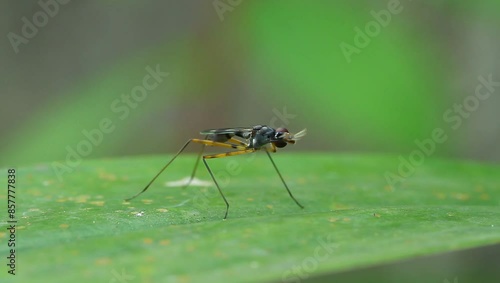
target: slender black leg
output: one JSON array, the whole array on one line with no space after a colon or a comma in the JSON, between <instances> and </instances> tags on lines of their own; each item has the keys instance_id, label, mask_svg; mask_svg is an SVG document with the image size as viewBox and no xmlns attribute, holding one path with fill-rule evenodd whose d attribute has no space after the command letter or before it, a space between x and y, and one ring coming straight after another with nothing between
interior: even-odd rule
<instances>
[{"instance_id":1,"label":"slender black leg","mask_svg":"<svg viewBox=\"0 0 500 283\"><path fill-rule=\"evenodd\" d=\"M190 184L194 178L195 175L198 167L199 161L200 160L206 146L206 144L203 144L201 149L197 157L196 162L189 180L188 181L183 187L183 189L190 185ZM230 143L241 146L247 146L246 144L241 141L240 141L236 139L232 138L228 140L228 143ZM205 140L207 140L208 136L209 135L205 136Z\"/></svg>"},{"instance_id":2,"label":"slender black leg","mask_svg":"<svg viewBox=\"0 0 500 283\"><path fill-rule=\"evenodd\" d=\"M216 154L212 154L203 156L203 161L216 186L218 190L226 204L226 212L224 218L225 220L227 217L229 207L229 205L225 197L216 180L211 170L206 161L206 159L221 158L238 155L247 154L255 152L255 149L251 148L249 149L242 149L242 150L223 153Z\"/></svg>"},{"instance_id":3,"label":"slender black leg","mask_svg":"<svg viewBox=\"0 0 500 283\"><path fill-rule=\"evenodd\" d=\"M197 156L194 168L193 169L192 173L188 181L182 188L184 189L189 186L194 178L198 167L199 161L200 160L205 148L205 145L203 144L201 149L198 155Z\"/></svg>"},{"instance_id":4,"label":"slender black leg","mask_svg":"<svg viewBox=\"0 0 500 283\"><path fill-rule=\"evenodd\" d=\"M266 149L265 151L274 167L279 176L283 183L290 196L295 202L299 207L304 208L304 206L299 203L292 194L284 180L282 176L274 162L270 154Z\"/></svg>"},{"instance_id":5,"label":"slender black leg","mask_svg":"<svg viewBox=\"0 0 500 283\"><path fill-rule=\"evenodd\" d=\"M226 205L226 211L223 219L226 219L228 214L229 206L229 204L226 199L215 178L211 170L206 161L205 157L203 157L203 161L206 167L214 182L218 190L224 201Z\"/></svg>"},{"instance_id":6,"label":"slender black leg","mask_svg":"<svg viewBox=\"0 0 500 283\"><path fill-rule=\"evenodd\" d=\"M205 146L215 146L228 148L235 149L243 150L247 149L244 146L240 145L229 144L225 143L217 142L211 141L213 140L189 139L182 147L174 156L159 172L148 184L144 189L137 194L127 199L125 199L125 201L129 201L135 198L140 195L148 189L149 187L157 178L184 150L191 142L198 143L199 143Z\"/></svg>"},{"instance_id":7,"label":"slender black leg","mask_svg":"<svg viewBox=\"0 0 500 283\"><path fill-rule=\"evenodd\" d=\"M127 199L125 199L125 201L129 201L135 198L145 192L150 186L165 169L176 159L178 155L183 152L186 147L194 140L192 139L191 139L187 141L182 147L167 164L162 168L152 180L148 183L144 189L135 195Z\"/></svg>"}]
</instances>

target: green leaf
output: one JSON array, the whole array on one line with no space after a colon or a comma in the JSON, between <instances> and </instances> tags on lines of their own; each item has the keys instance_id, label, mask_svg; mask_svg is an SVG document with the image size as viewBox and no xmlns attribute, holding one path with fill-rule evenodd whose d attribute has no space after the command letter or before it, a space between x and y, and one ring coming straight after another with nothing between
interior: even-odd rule
<instances>
[{"instance_id":1,"label":"green leaf","mask_svg":"<svg viewBox=\"0 0 500 283\"><path fill-rule=\"evenodd\" d=\"M388 186L384 176L387 171L397 174L399 163L397 156L338 155L326 154L275 154L274 159L294 195L306 207L302 210L290 199L266 156L262 154L208 160L231 206L227 220L222 220L226 208L214 186L168 187L164 183L188 177L196 160L194 155L181 155L144 194L128 203L123 201L143 188L171 156L94 160L85 160L70 173L63 174L59 183L51 163L17 168L16 182L17 254L17 282L83 282L221 282L229 277L239 281L282 280L293 282L301 276L311 276L328 272L359 268L369 265L500 242L500 179L498 166L428 159L423 165L414 167L414 173L396 188ZM200 180L211 181L201 163L197 176ZM8 253L7 245L1 244L0 251L2 257ZM3 241L11 236L6 229L1 228ZM0 279L8 276L3 271Z\"/></svg>"}]
</instances>

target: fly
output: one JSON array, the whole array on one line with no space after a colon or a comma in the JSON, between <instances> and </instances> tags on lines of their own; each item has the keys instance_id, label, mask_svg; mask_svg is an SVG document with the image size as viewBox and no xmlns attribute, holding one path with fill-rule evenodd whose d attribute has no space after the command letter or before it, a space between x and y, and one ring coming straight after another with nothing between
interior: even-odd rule
<instances>
[{"instance_id":1,"label":"fly","mask_svg":"<svg viewBox=\"0 0 500 283\"><path fill-rule=\"evenodd\" d=\"M258 125L253 127L244 127L228 128L212 129L201 131L200 134L205 135L205 139L189 139L173 157L157 174L146 186L141 192L125 200L129 201L144 193L157 178L184 150L191 142L202 144L203 146L199 154L194 168L187 185L193 180L201 156L204 164L226 205L226 209L224 219L228 216L229 204L211 170L206 160L216 158L221 158L238 155L253 153L259 150L265 151L289 195L300 208L304 207L296 199L291 192L273 160L269 152L276 152L278 148L282 148L289 144L294 144L306 134L306 129L292 135L286 128L279 128L275 129L264 125ZM223 153L202 155L206 146L213 146L225 148L231 151Z\"/></svg>"}]
</instances>

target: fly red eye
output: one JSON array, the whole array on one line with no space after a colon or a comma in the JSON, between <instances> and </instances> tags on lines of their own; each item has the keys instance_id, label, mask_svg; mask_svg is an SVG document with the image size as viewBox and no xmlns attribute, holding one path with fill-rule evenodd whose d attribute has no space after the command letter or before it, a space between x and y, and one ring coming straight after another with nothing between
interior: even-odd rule
<instances>
[{"instance_id":1,"label":"fly red eye","mask_svg":"<svg viewBox=\"0 0 500 283\"><path fill-rule=\"evenodd\" d=\"M278 133L289 133L289 131L285 128L280 128L282 127L276 129L277 134Z\"/></svg>"},{"instance_id":2,"label":"fly red eye","mask_svg":"<svg viewBox=\"0 0 500 283\"><path fill-rule=\"evenodd\" d=\"M277 128L275 134L275 138L277 139L281 139L286 135L284 134L289 133L287 129L285 128Z\"/></svg>"}]
</instances>

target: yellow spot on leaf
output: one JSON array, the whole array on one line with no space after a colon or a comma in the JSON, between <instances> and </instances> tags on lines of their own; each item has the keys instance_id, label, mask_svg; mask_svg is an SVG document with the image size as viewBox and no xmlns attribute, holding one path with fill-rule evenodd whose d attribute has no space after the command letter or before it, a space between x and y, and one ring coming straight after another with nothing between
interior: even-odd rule
<instances>
[{"instance_id":1,"label":"yellow spot on leaf","mask_svg":"<svg viewBox=\"0 0 500 283\"><path fill-rule=\"evenodd\" d=\"M109 258L105 257L106 258L99 258L95 261L96 265L108 265L113 261Z\"/></svg>"},{"instance_id":2,"label":"yellow spot on leaf","mask_svg":"<svg viewBox=\"0 0 500 283\"><path fill-rule=\"evenodd\" d=\"M144 238L143 241L144 244L152 244L153 243L153 239L149 238Z\"/></svg>"},{"instance_id":3,"label":"yellow spot on leaf","mask_svg":"<svg viewBox=\"0 0 500 283\"><path fill-rule=\"evenodd\" d=\"M28 194L32 195L33 196L38 196L42 195L41 191L38 189L30 189L29 191L28 189Z\"/></svg>"},{"instance_id":4,"label":"yellow spot on leaf","mask_svg":"<svg viewBox=\"0 0 500 283\"><path fill-rule=\"evenodd\" d=\"M469 199L471 197L467 194L461 193L457 193L453 195L455 196L454 197L459 200L464 201Z\"/></svg>"},{"instance_id":5,"label":"yellow spot on leaf","mask_svg":"<svg viewBox=\"0 0 500 283\"><path fill-rule=\"evenodd\" d=\"M151 199L142 199L141 201L145 204L149 204L153 203L153 200Z\"/></svg>"},{"instance_id":6,"label":"yellow spot on leaf","mask_svg":"<svg viewBox=\"0 0 500 283\"><path fill-rule=\"evenodd\" d=\"M214 256L218 258L227 258L227 255L221 251L216 251L215 253L214 251Z\"/></svg>"},{"instance_id":7,"label":"yellow spot on leaf","mask_svg":"<svg viewBox=\"0 0 500 283\"><path fill-rule=\"evenodd\" d=\"M435 193L435 196L439 199L445 199L446 198L446 194L444 193Z\"/></svg>"},{"instance_id":8,"label":"yellow spot on leaf","mask_svg":"<svg viewBox=\"0 0 500 283\"><path fill-rule=\"evenodd\" d=\"M116 175L110 173L104 172L99 172L99 178L103 180L110 181L115 181L117 179Z\"/></svg>"},{"instance_id":9,"label":"yellow spot on leaf","mask_svg":"<svg viewBox=\"0 0 500 283\"><path fill-rule=\"evenodd\" d=\"M348 208L348 206L343 204L337 203L335 204L334 205L334 209L337 210L343 210Z\"/></svg>"},{"instance_id":10,"label":"yellow spot on leaf","mask_svg":"<svg viewBox=\"0 0 500 283\"><path fill-rule=\"evenodd\" d=\"M160 245L165 246L169 245L171 242L170 240L166 239L160 241Z\"/></svg>"},{"instance_id":11,"label":"yellow spot on leaf","mask_svg":"<svg viewBox=\"0 0 500 283\"><path fill-rule=\"evenodd\" d=\"M87 202L87 200L91 197L88 195L80 195L76 197L74 201L77 203L83 203Z\"/></svg>"},{"instance_id":12,"label":"yellow spot on leaf","mask_svg":"<svg viewBox=\"0 0 500 283\"><path fill-rule=\"evenodd\" d=\"M103 201L92 201L88 203L98 206L102 206L106 203Z\"/></svg>"},{"instance_id":13,"label":"yellow spot on leaf","mask_svg":"<svg viewBox=\"0 0 500 283\"><path fill-rule=\"evenodd\" d=\"M488 194L484 193L480 195L480 199L483 200L489 200L490 198L490 196Z\"/></svg>"},{"instance_id":14,"label":"yellow spot on leaf","mask_svg":"<svg viewBox=\"0 0 500 283\"><path fill-rule=\"evenodd\" d=\"M194 249L196 249L194 245L190 245L189 246L188 245L186 249L188 252L192 252L196 250Z\"/></svg>"},{"instance_id":15,"label":"yellow spot on leaf","mask_svg":"<svg viewBox=\"0 0 500 283\"><path fill-rule=\"evenodd\" d=\"M67 224L60 224L59 227L63 229L65 229L69 227L69 225Z\"/></svg>"},{"instance_id":16,"label":"yellow spot on leaf","mask_svg":"<svg viewBox=\"0 0 500 283\"><path fill-rule=\"evenodd\" d=\"M167 212L168 212L168 209L161 208L156 210L159 212L164 212L162 213Z\"/></svg>"}]
</instances>

